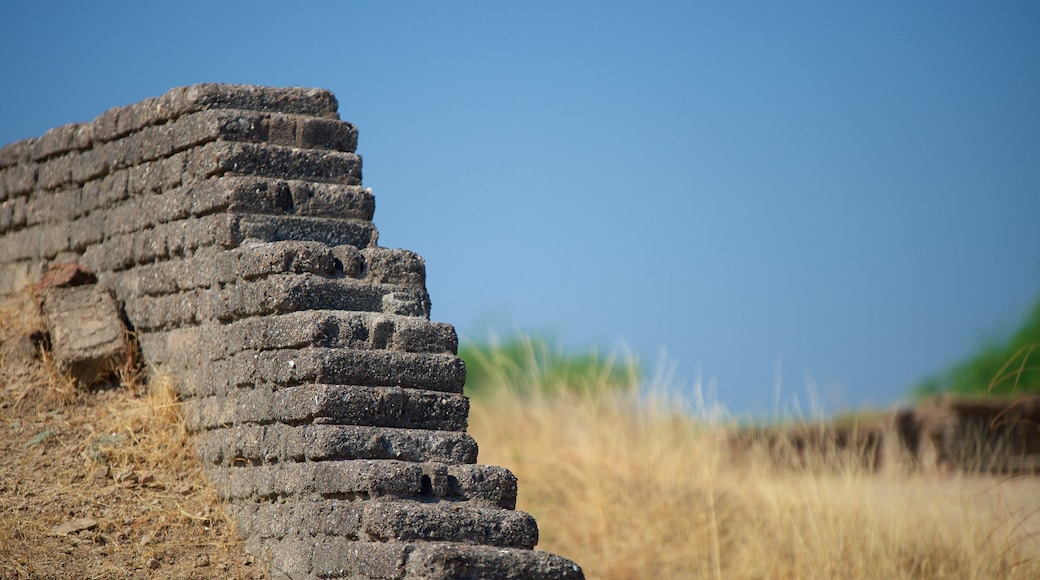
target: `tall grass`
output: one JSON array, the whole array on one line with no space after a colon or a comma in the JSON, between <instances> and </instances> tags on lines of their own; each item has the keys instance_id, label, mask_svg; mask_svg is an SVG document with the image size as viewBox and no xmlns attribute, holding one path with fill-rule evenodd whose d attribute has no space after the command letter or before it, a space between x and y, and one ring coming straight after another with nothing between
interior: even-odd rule
<instances>
[{"instance_id":1,"label":"tall grass","mask_svg":"<svg viewBox=\"0 0 1040 580\"><path fill-rule=\"evenodd\" d=\"M597 390L588 380L582 389L552 383L533 389L515 381L524 373L494 371L532 366L537 377L539 359L486 349L484 384L472 404L469 430L481 445L481 462L509 467L520 479L518 509L532 513L540 523L540 547L573 558L594 578L1040 578L1040 486L1035 479L1000 480L982 477L883 476L867 472L860 457L819 459L830 463L796 471L778 469L767 455L751 453L739 462L729 451L730 427L722 422L702 423L684 411L689 402L643 391L638 380Z\"/></svg>"}]
</instances>

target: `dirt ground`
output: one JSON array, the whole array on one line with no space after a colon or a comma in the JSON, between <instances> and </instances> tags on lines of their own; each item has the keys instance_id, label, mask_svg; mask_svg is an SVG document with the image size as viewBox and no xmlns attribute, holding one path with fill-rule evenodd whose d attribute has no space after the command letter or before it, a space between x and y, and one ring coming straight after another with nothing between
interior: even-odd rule
<instances>
[{"instance_id":1,"label":"dirt ground","mask_svg":"<svg viewBox=\"0 0 1040 580\"><path fill-rule=\"evenodd\" d=\"M0 305L0 497L0 578L108 579L125 578L266 578L265 566L245 552L214 491L206 485L181 416L173 385L160 376L148 380L130 363L110 383L88 390L59 375L39 342L41 322L27 298Z\"/></svg>"}]
</instances>

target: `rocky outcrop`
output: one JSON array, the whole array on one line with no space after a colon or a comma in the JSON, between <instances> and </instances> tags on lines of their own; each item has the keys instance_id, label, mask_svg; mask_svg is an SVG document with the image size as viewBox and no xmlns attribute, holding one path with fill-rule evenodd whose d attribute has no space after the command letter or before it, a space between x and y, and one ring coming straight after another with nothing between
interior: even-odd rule
<instances>
[{"instance_id":1,"label":"rocky outcrop","mask_svg":"<svg viewBox=\"0 0 1040 580\"><path fill-rule=\"evenodd\" d=\"M477 464L477 445L466 433L468 402L463 393L465 372L452 326L431 321L423 259L412 252L378 247L372 191L362 187L355 126L338 120L336 99L328 91L211 84L174 89L163 96L106 112L92 122L61 127L0 149L0 297L42 277L50 264L75 261L97 276L90 296L113 296L148 362L177 376L187 418L213 486L226 498L251 551L269 560L273 576L295 578L581 578L580 567L562 557L534 550L539 535L533 517L515 510L517 480L507 469Z\"/></svg>"}]
</instances>

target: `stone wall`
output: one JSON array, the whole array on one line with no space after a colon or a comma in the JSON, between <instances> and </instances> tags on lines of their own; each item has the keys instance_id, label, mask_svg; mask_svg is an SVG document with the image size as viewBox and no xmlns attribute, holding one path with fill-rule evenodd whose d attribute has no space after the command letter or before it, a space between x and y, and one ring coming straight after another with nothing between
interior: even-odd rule
<instances>
[{"instance_id":1,"label":"stone wall","mask_svg":"<svg viewBox=\"0 0 1040 580\"><path fill-rule=\"evenodd\" d=\"M532 516L514 510L517 480L507 469L477 464L477 445L467 433L468 401L463 395L465 370L451 325L431 322L423 259L412 252L378 247L372 192L362 187L356 127L338 119L336 98L328 91L206 84L174 89L160 97L105 112L90 123L67 125L0 149L0 298L40 278L52 263L77 262L96 275L96 287L116 298L147 362L176 376L190 430L194 430L210 481L228 502L250 551L269 560L274 577L469 578L581 578L580 568L564 558L534 550L538 529Z\"/></svg>"}]
</instances>

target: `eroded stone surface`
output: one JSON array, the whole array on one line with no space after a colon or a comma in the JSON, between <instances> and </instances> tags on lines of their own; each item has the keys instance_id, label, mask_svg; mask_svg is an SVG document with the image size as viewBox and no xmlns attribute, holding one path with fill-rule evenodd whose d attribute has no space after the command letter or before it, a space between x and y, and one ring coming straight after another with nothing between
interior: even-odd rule
<instances>
[{"instance_id":1,"label":"eroded stone surface","mask_svg":"<svg viewBox=\"0 0 1040 580\"><path fill-rule=\"evenodd\" d=\"M324 90L205 84L175 89L162 96L107 111L91 122L59 127L38 138L0 147L0 297L12 294L47 271L48 265L72 261L81 266L56 266L39 292L61 364L82 378L97 375L126 353L124 314L148 363L176 376L189 428L195 433L210 481L229 505L253 553L268 560L274 578L581 578L580 567L564 558L533 550L539 534L532 516L514 511L518 481L507 469L477 464L477 443L465 433L469 407L462 390L466 374L452 326L431 321L424 259L410 251L378 247L372 192L362 186L356 127L338 119L336 97Z\"/></svg>"}]
</instances>

